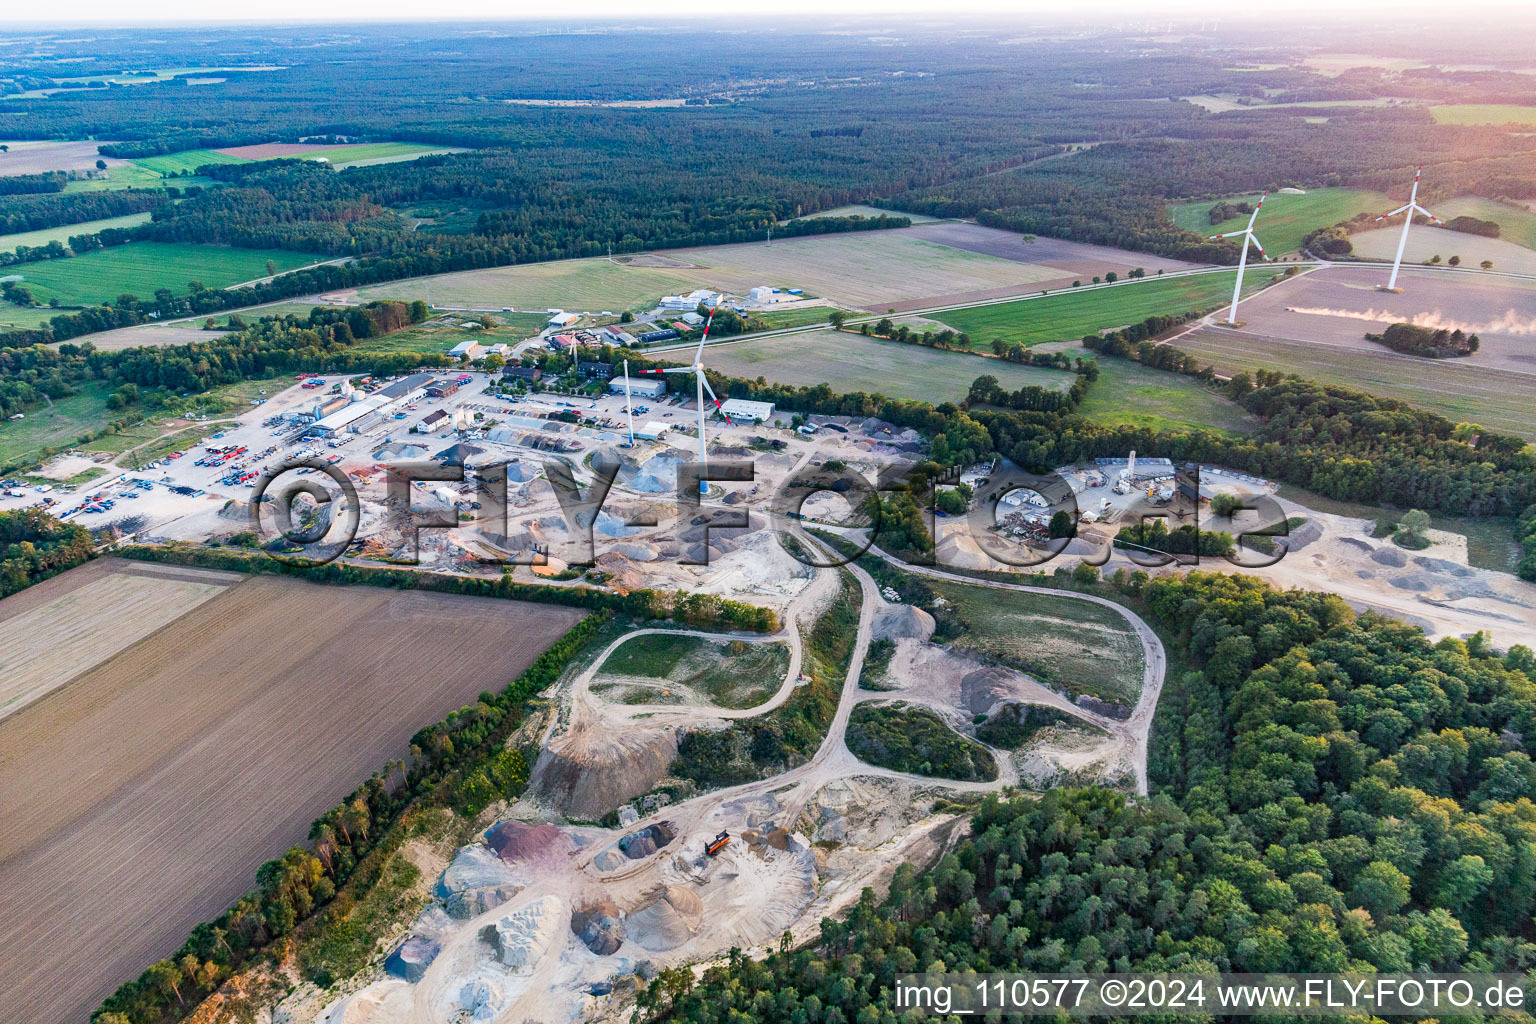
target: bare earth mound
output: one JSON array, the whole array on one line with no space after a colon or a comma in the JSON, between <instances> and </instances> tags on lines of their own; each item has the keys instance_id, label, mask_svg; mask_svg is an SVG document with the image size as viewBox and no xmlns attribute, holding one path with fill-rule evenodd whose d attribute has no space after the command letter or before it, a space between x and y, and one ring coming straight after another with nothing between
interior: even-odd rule
<instances>
[{"instance_id":1,"label":"bare earth mound","mask_svg":"<svg viewBox=\"0 0 1536 1024\"><path fill-rule=\"evenodd\" d=\"M693 937L702 922L703 908L700 898L690 890L675 885L668 887L653 901L628 916L626 924L628 933L635 943L652 952L659 952L675 948Z\"/></svg>"}]
</instances>

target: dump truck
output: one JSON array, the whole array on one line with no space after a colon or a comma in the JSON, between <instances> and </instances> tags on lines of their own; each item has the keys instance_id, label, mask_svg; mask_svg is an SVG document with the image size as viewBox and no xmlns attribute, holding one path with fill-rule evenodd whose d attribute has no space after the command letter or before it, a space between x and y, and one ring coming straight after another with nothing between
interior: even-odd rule
<instances>
[{"instance_id":1,"label":"dump truck","mask_svg":"<svg viewBox=\"0 0 1536 1024\"><path fill-rule=\"evenodd\" d=\"M706 854L711 857L716 856L729 842L731 838L728 831L722 830L706 848Z\"/></svg>"}]
</instances>

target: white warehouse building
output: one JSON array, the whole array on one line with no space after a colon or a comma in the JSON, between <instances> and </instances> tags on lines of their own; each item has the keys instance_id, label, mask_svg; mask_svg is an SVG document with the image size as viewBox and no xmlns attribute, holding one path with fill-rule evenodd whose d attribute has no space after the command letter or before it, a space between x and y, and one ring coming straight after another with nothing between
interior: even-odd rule
<instances>
[{"instance_id":1,"label":"white warehouse building","mask_svg":"<svg viewBox=\"0 0 1536 1024\"><path fill-rule=\"evenodd\" d=\"M767 422L772 416L775 409L775 403L738 399L730 399L722 403L721 410L734 421L747 422Z\"/></svg>"},{"instance_id":2,"label":"white warehouse building","mask_svg":"<svg viewBox=\"0 0 1536 1024\"><path fill-rule=\"evenodd\" d=\"M759 286L751 289L748 294L749 301L756 304L768 304L789 301L799 297L785 291L767 286Z\"/></svg>"},{"instance_id":3,"label":"white warehouse building","mask_svg":"<svg viewBox=\"0 0 1536 1024\"><path fill-rule=\"evenodd\" d=\"M622 377L615 377L609 381L609 392L615 394L624 394L627 386L629 396L634 397L656 399L660 398L666 391L666 385L663 380L655 379L638 379L631 378L627 381Z\"/></svg>"}]
</instances>

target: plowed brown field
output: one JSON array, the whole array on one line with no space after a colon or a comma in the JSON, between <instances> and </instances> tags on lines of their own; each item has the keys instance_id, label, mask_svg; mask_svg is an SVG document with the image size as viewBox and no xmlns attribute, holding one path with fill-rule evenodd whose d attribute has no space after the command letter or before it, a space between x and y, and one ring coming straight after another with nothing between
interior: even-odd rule
<instances>
[{"instance_id":1,"label":"plowed brown field","mask_svg":"<svg viewBox=\"0 0 1536 1024\"><path fill-rule=\"evenodd\" d=\"M192 926L217 914L252 886L256 867L306 836L310 822L387 760L406 755L410 735L486 690L503 687L581 616L577 610L526 603L365 587L333 587L273 577L241 578L179 618L0 722L0 1021L77 1024L120 983L176 948ZM171 572L108 559L49 581L53 596L112 574L171 576ZM180 579L197 579L197 570L173 570Z\"/></svg>"}]
</instances>

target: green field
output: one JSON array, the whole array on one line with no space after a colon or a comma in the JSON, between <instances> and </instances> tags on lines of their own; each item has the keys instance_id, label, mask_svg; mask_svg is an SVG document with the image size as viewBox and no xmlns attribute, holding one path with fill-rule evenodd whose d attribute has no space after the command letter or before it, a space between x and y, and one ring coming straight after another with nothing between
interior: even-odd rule
<instances>
[{"instance_id":1,"label":"green field","mask_svg":"<svg viewBox=\"0 0 1536 1024\"><path fill-rule=\"evenodd\" d=\"M1299 250L1305 237L1315 230L1348 220L1359 213L1381 214L1395 205L1384 194L1365 190L1345 188L1324 188L1309 191L1301 195L1276 193L1268 196L1254 228L1256 236L1271 256L1278 256ZM1210 224L1209 212L1217 200L1173 205L1169 209L1175 225L1204 236L1243 229L1247 223L1247 214L1215 225ZM1255 194L1231 197L1229 201L1244 201L1255 205L1261 196Z\"/></svg>"},{"instance_id":2,"label":"green field","mask_svg":"<svg viewBox=\"0 0 1536 1024\"><path fill-rule=\"evenodd\" d=\"M1531 249L1536 249L1536 213L1513 205L1479 197L1466 196L1436 203L1433 208L1437 216L1447 222L1458 216L1469 216L1498 223L1500 227L1500 239Z\"/></svg>"},{"instance_id":3,"label":"green field","mask_svg":"<svg viewBox=\"0 0 1536 1024\"><path fill-rule=\"evenodd\" d=\"M1137 701L1142 683L1143 657L1141 646L1124 618L1114 610L1070 597L1004 591L929 579L933 592L949 601L970 629L954 643L956 647L973 649L1029 673L1047 685L1073 695L1086 694L1130 706Z\"/></svg>"},{"instance_id":4,"label":"green field","mask_svg":"<svg viewBox=\"0 0 1536 1024\"><path fill-rule=\"evenodd\" d=\"M1210 311L1230 300L1235 271L1167 278L1151 278L1135 283L1086 291L1060 292L1049 296L924 315L970 336L973 348L988 349L993 338L1027 346L1052 341L1078 340L1086 334L1139 322L1152 315ZM1245 297L1268 282L1275 273L1271 268L1251 266L1244 279Z\"/></svg>"},{"instance_id":5,"label":"green field","mask_svg":"<svg viewBox=\"0 0 1536 1024\"><path fill-rule=\"evenodd\" d=\"M760 705L779 689L789 662L789 649L781 643L754 644L737 641L710 641L702 638L648 633L625 642L610 655L593 682L600 692L634 687L634 692L622 698L628 703L667 703L680 697L679 691L690 690L709 703L725 708L744 709Z\"/></svg>"},{"instance_id":6,"label":"green field","mask_svg":"<svg viewBox=\"0 0 1536 1024\"><path fill-rule=\"evenodd\" d=\"M753 315L769 324L771 328L777 329L803 326L819 323L826 323L828 317L835 307L821 306L758 312Z\"/></svg>"},{"instance_id":7,"label":"green field","mask_svg":"<svg viewBox=\"0 0 1536 1024\"><path fill-rule=\"evenodd\" d=\"M914 224L931 223L939 219L924 214L895 210L887 210L861 204L850 204L800 216L792 219L798 220L824 218L861 216L868 218L876 218L881 216L906 217Z\"/></svg>"},{"instance_id":8,"label":"green field","mask_svg":"<svg viewBox=\"0 0 1536 1024\"><path fill-rule=\"evenodd\" d=\"M990 373L1009 391L1027 385L1066 389L1074 378L1067 372L1018 364L959 352L952 352L829 330L715 346L705 358L710 368L727 375L754 379L761 376L770 381L800 386L828 385L836 392L882 393L889 397L938 403L963 400L976 377Z\"/></svg>"},{"instance_id":9,"label":"green field","mask_svg":"<svg viewBox=\"0 0 1536 1024\"><path fill-rule=\"evenodd\" d=\"M1171 372L1144 367L1133 361L1107 357L1097 359L1101 374L1078 409L1080 414L1097 422L1142 427L1159 431L1205 427L1248 434L1258 427L1258 420L1235 403L1208 389L1192 378Z\"/></svg>"},{"instance_id":10,"label":"green field","mask_svg":"<svg viewBox=\"0 0 1536 1024\"><path fill-rule=\"evenodd\" d=\"M53 317L69 311L42 306L38 307L22 307L0 300L0 328L10 328L31 329L46 326Z\"/></svg>"},{"instance_id":11,"label":"green field","mask_svg":"<svg viewBox=\"0 0 1536 1024\"><path fill-rule=\"evenodd\" d=\"M42 449L68 445L87 433L100 429L107 417L106 399L111 389L103 385L80 389L78 393L28 411L23 420L0 422L0 466L18 465L35 459Z\"/></svg>"},{"instance_id":12,"label":"green field","mask_svg":"<svg viewBox=\"0 0 1536 1024\"><path fill-rule=\"evenodd\" d=\"M444 147L402 142L386 142L348 146L341 149L320 149L295 155L297 159L325 159L338 168L410 160L428 154L466 151L461 147Z\"/></svg>"},{"instance_id":13,"label":"green field","mask_svg":"<svg viewBox=\"0 0 1536 1024\"><path fill-rule=\"evenodd\" d=\"M168 178L160 172L130 164L111 167L107 177L71 180L65 186L65 193L131 189L161 189L169 184L179 188L195 186L203 187L218 184L210 178L193 175Z\"/></svg>"},{"instance_id":14,"label":"green field","mask_svg":"<svg viewBox=\"0 0 1536 1024\"><path fill-rule=\"evenodd\" d=\"M266 261L274 261L280 273L315 263L313 256L279 250L257 250L187 243L133 242L125 245L91 252L73 258L26 264L11 269L40 303L56 297L64 304L93 304L115 299L124 292L148 298L159 288L167 288L179 294L186 291L189 282L197 281L210 288L219 288L267 276Z\"/></svg>"},{"instance_id":15,"label":"green field","mask_svg":"<svg viewBox=\"0 0 1536 1024\"><path fill-rule=\"evenodd\" d=\"M1457 422L1476 422L1488 428L1536 440L1536 377L1440 359L1428 367L1423 360L1274 338L1247 338L1212 329L1181 337L1176 346L1225 373L1264 368L1295 374L1324 383L1350 387L1381 396L1401 399Z\"/></svg>"},{"instance_id":16,"label":"green field","mask_svg":"<svg viewBox=\"0 0 1536 1024\"><path fill-rule=\"evenodd\" d=\"M1430 111L1436 123L1456 125L1516 124L1536 127L1536 106L1526 106L1503 104L1464 104L1432 106Z\"/></svg>"},{"instance_id":17,"label":"green field","mask_svg":"<svg viewBox=\"0 0 1536 1024\"><path fill-rule=\"evenodd\" d=\"M12 251L21 246L35 247L44 246L53 241L65 243L70 236L95 233L108 228L128 228L150 221L151 213L145 212L22 233L0 235L0 252Z\"/></svg>"},{"instance_id":18,"label":"green field","mask_svg":"<svg viewBox=\"0 0 1536 1024\"><path fill-rule=\"evenodd\" d=\"M250 162L241 157L229 156L212 149L198 149L152 157L136 158L130 162L143 169L160 174L171 175L194 171L199 167L205 165L236 164Z\"/></svg>"}]
</instances>

